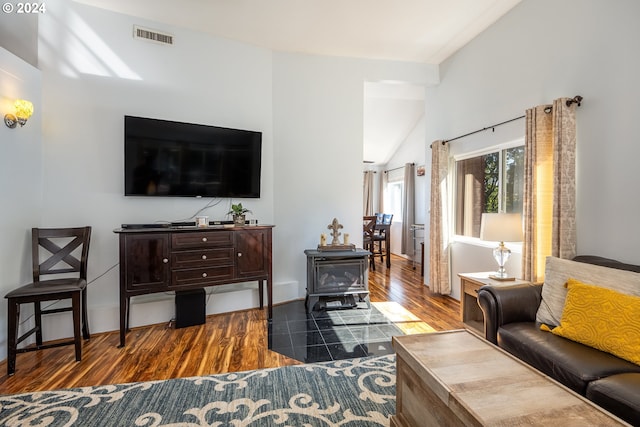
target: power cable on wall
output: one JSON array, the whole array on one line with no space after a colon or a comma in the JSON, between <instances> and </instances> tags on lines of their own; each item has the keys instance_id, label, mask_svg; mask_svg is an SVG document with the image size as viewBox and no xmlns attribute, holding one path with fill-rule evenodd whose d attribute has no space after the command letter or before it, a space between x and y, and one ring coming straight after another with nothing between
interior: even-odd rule
<instances>
[{"instance_id":1,"label":"power cable on wall","mask_svg":"<svg viewBox=\"0 0 640 427\"><path fill-rule=\"evenodd\" d=\"M91 280L87 282L87 286L92 283L104 276L120 264L119 263L118 261L117 263L108 268L108 269L98 276ZM59 299L52 302L44 307L43 310L46 310L63 300ZM24 319L21 323L20 321L19 326L23 325L35 316L35 314L33 314Z\"/></svg>"},{"instance_id":2,"label":"power cable on wall","mask_svg":"<svg viewBox=\"0 0 640 427\"><path fill-rule=\"evenodd\" d=\"M180 222L192 220L202 212L212 207L219 205L223 200L222 198L212 198L211 200L189 217L176 220L164 220L156 221L156 223L163 223L170 224L174 222Z\"/></svg>"}]
</instances>

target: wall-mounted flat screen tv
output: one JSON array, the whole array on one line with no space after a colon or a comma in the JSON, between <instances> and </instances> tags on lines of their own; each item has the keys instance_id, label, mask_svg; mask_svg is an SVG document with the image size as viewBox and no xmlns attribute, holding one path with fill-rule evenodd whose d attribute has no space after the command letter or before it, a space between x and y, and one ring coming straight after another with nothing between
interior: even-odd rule
<instances>
[{"instance_id":1,"label":"wall-mounted flat screen tv","mask_svg":"<svg viewBox=\"0 0 640 427\"><path fill-rule=\"evenodd\" d=\"M129 116L124 116L124 154L125 196L166 196L256 198L260 197L262 132Z\"/></svg>"}]
</instances>

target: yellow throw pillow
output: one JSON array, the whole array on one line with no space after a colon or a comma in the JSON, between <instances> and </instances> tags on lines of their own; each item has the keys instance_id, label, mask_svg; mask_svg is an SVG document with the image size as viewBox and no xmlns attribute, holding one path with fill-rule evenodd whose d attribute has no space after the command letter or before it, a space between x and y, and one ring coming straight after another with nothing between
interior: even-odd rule
<instances>
[{"instance_id":1,"label":"yellow throw pillow","mask_svg":"<svg viewBox=\"0 0 640 427\"><path fill-rule=\"evenodd\" d=\"M624 359L640 365L640 297L624 294L608 289L583 283L574 279L568 279L567 284L568 291L565 305L561 318L560 326L553 329L552 333L612 354Z\"/></svg>"}]
</instances>

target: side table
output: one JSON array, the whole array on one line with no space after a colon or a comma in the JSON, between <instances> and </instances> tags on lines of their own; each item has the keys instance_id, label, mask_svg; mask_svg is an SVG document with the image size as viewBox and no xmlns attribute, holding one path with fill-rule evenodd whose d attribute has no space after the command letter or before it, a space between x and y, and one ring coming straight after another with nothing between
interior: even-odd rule
<instances>
[{"instance_id":1,"label":"side table","mask_svg":"<svg viewBox=\"0 0 640 427\"><path fill-rule=\"evenodd\" d=\"M461 298L460 303L460 317L466 328L483 336L484 334L484 318L481 310L477 303L477 295L479 288L486 285L501 286L510 286L530 283L526 281L518 279L507 281L498 281L488 277L496 272L478 272L476 273L462 273L458 274L460 281L460 294Z\"/></svg>"}]
</instances>

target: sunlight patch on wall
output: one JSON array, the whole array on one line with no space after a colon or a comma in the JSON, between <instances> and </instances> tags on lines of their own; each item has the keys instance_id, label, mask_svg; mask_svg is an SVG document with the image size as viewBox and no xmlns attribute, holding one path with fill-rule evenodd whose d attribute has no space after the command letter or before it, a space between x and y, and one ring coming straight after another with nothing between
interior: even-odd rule
<instances>
[{"instance_id":1,"label":"sunlight patch on wall","mask_svg":"<svg viewBox=\"0 0 640 427\"><path fill-rule=\"evenodd\" d=\"M40 38L40 59L53 68L57 68L61 73L69 77L76 78L81 74L136 80L143 80L140 76L132 70L128 66L90 26L74 11L59 4L60 8L50 8L47 12L48 25L41 25Z\"/></svg>"}]
</instances>

